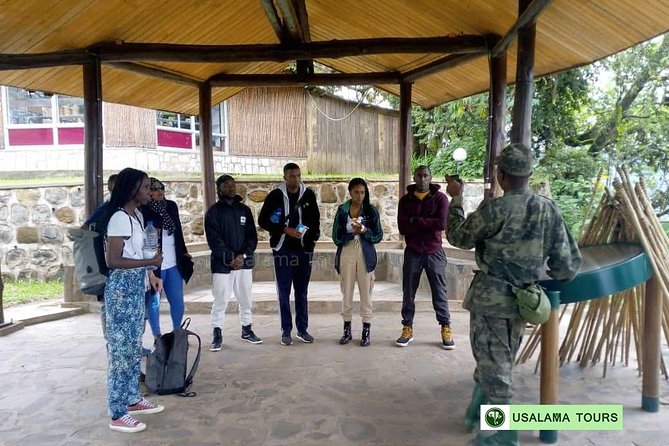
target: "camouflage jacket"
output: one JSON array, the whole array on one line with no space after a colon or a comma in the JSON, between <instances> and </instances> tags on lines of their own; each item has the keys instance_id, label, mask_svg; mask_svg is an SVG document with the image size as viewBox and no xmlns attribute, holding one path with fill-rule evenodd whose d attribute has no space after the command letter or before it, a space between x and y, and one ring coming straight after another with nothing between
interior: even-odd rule
<instances>
[{"instance_id":1,"label":"camouflage jacket","mask_svg":"<svg viewBox=\"0 0 669 446\"><path fill-rule=\"evenodd\" d=\"M582 260L577 244L568 230L555 203L549 199L526 190L513 190L498 198L482 202L477 210L465 218L461 196L454 197L450 205L447 221L447 239L452 245L464 249L475 248L476 261L480 271L476 275L463 303L465 309L485 315L506 318L518 317L518 311L514 295L511 291L510 284L521 287L538 281L543 269L547 267L547 275L558 280L569 280L576 274Z\"/></svg>"}]
</instances>

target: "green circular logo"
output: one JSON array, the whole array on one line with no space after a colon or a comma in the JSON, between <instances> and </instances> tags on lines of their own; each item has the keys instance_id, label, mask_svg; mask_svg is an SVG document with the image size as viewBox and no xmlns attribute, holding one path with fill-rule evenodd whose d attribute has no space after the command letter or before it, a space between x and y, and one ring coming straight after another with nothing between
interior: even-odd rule
<instances>
[{"instance_id":1,"label":"green circular logo","mask_svg":"<svg viewBox=\"0 0 669 446\"><path fill-rule=\"evenodd\" d=\"M488 426L494 428L498 428L504 423L505 419L505 415L503 411L499 408L493 407L486 412L485 416L485 420Z\"/></svg>"}]
</instances>

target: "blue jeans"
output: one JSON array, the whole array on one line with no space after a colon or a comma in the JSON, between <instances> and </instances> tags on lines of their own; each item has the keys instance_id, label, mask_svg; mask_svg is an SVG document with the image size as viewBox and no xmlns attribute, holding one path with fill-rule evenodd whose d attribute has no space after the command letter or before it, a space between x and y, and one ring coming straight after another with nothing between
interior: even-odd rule
<instances>
[{"instance_id":1,"label":"blue jeans","mask_svg":"<svg viewBox=\"0 0 669 446\"><path fill-rule=\"evenodd\" d=\"M312 266L313 253L282 248L277 251L273 251L273 255L281 321L281 326L283 333L290 333L293 327L290 300L291 284L294 288L295 300L295 323L298 333L306 332L308 327L308 304L307 295Z\"/></svg>"},{"instance_id":2,"label":"blue jeans","mask_svg":"<svg viewBox=\"0 0 669 446\"><path fill-rule=\"evenodd\" d=\"M183 279L179 271L177 265L166 270L161 270L161 277L163 281L163 288L168 301L170 305L170 312L174 329L180 327L183 319L184 311ZM160 300L159 294L148 290L146 298L147 313L153 336L159 336L161 332L159 320Z\"/></svg>"}]
</instances>

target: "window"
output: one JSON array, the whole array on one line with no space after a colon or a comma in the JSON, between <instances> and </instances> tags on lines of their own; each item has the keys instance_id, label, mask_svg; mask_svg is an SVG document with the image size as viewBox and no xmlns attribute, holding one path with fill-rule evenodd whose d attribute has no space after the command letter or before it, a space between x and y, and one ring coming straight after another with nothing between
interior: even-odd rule
<instances>
[{"instance_id":1,"label":"window","mask_svg":"<svg viewBox=\"0 0 669 446\"><path fill-rule=\"evenodd\" d=\"M156 116L158 146L163 147L189 149L195 149L199 147L199 137L200 121L199 116L193 116L158 110ZM212 148L216 151L226 151L227 129L227 115L225 102L212 107Z\"/></svg>"},{"instance_id":2,"label":"window","mask_svg":"<svg viewBox=\"0 0 669 446\"><path fill-rule=\"evenodd\" d=\"M45 92L28 90L12 87L2 87L3 107L5 118L5 139L7 147L20 146L83 145L84 141L83 114L83 99L62 95L57 95Z\"/></svg>"},{"instance_id":3,"label":"window","mask_svg":"<svg viewBox=\"0 0 669 446\"><path fill-rule=\"evenodd\" d=\"M12 87L7 87L6 92L7 102L9 113L8 125L23 125L52 123L53 110L52 103L52 95L43 92L26 90Z\"/></svg>"},{"instance_id":4,"label":"window","mask_svg":"<svg viewBox=\"0 0 669 446\"><path fill-rule=\"evenodd\" d=\"M57 107L60 124L79 123L83 123L83 119L84 107L83 98L80 98L62 95L57 95Z\"/></svg>"}]
</instances>

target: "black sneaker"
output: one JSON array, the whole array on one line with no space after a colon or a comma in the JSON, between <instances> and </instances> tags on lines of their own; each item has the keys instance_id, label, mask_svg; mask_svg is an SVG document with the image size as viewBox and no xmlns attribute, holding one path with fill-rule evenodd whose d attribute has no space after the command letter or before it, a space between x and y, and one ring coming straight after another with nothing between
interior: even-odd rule
<instances>
[{"instance_id":1,"label":"black sneaker","mask_svg":"<svg viewBox=\"0 0 669 446\"><path fill-rule=\"evenodd\" d=\"M314 341L314 337L309 334L309 333L305 331L303 332L298 332L297 337L299 339L303 342L306 343L313 343Z\"/></svg>"},{"instance_id":2,"label":"black sneaker","mask_svg":"<svg viewBox=\"0 0 669 446\"><path fill-rule=\"evenodd\" d=\"M281 344L285 346L291 345L293 342L293 340L290 334L291 333L283 333L282 336L281 340Z\"/></svg>"},{"instance_id":3,"label":"black sneaker","mask_svg":"<svg viewBox=\"0 0 669 446\"><path fill-rule=\"evenodd\" d=\"M251 328L251 324L246 326L242 326L242 330L241 339L250 343L255 344L259 344L263 342L261 338L257 337Z\"/></svg>"},{"instance_id":4,"label":"black sneaker","mask_svg":"<svg viewBox=\"0 0 669 446\"><path fill-rule=\"evenodd\" d=\"M217 327L213 329L213 338L212 342L209 347L210 351L214 352L215 351L220 351L222 347L222 335L221 328Z\"/></svg>"}]
</instances>

